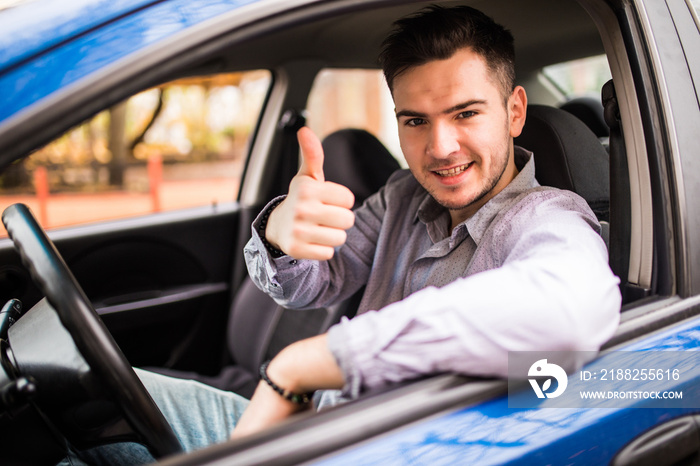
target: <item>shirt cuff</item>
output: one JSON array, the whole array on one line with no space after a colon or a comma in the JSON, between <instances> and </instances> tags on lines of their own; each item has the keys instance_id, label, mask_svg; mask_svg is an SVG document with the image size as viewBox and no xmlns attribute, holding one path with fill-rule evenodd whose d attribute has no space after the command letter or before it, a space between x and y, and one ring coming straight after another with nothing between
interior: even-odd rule
<instances>
[{"instance_id":1,"label":"shirt cuff","mask_svg":"<svg viewBox=\"0 0 700 466\"><path fill-rule=\"evenodd\" d=\"M251 224L251 237L248 244L245 249L246 261L251 277L257 278L256 282L261 289L267 293L274 299L282 299L284 295L283 287L279 281L278 277L280 270L296 265L296 261L290 261L290 257L285 255L277 257L273 256L262 240L260 233L260 227L266 212L274 205L285 198L286 195L276 197L272 200L264 207Z\"/></svg>"},{"instance_id":2,"label":"shirt cuff","mask_svg":"<svg viewBox=\"0 0 700 466\"><path fill-rule=\"evenodd\" d=\"M362 385L362 378L359 369L353 360L352 355L353 351L349 342L351 332L348 331L349 319L344 316L339 323L331 327L327 333L327 345L329 350L333 355L344 376L345 384L341 392L341 396L353 399L358 397L361 391Z\"/></svg>"},{"instance_id":3,"label":"shirt cuff","mask_svg":"<svg viewBox=\"0 0 700 466\"><path fill-rule=\"evenodd\" d=\"M346 316L328 330L327 341L328 348L335 358L345 379L345 385L342 390L342 396L355 399L365 389L378 387L397 379L391 376L385 378L381 367L385 364L377 360L379 353L385 348L396 338L397 332L393 331L379 333L376 329L381 328L378 311L368 311L350 320Z\"/></svg>"},{"instance_id":4,"label":"shirt cuff","mask_svg":"<svg viewBox=\"0 0 700 466\"><path fill-rule=\"evenodd\" d=\"M271 259L277 259L286 255L284 252L271 246L265 237L265 230L270 214L286 197L286 194L275 198L264 207L252 223L252 232L253 236L257 241L259 247L261 245Z\"/></svg>"}]
</instances>

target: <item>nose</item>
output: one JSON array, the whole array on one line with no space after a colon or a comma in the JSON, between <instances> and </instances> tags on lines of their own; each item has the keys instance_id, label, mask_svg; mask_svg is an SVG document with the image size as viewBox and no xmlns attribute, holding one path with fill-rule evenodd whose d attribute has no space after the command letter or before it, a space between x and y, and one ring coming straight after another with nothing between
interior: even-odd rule
<instances>
[{"instance_id":1,"label":"nose","mask_svg":"<svg viewBox=\"0 0 700 466\"><path fill-rule=\"evenodd\" d=\"M435 158L447 158L452 154L459 151L460 146L455 129L448 124L440 122L434 122L431 126L429 134L429 139L427 147L428 155L429 155Z\"/></svg>"}]
</instances>

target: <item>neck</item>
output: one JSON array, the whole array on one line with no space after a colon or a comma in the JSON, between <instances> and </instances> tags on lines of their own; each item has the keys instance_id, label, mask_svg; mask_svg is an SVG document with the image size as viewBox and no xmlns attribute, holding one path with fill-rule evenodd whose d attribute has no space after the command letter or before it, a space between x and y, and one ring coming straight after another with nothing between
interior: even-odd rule
<instances>
[{"instance_id":1,"label":"neck","mask_svg":"<svg viewBox=\"0 0 700 466\"><path fill-rule=\"evenodd\" d=\"M450 231L453 231L456 226L470 218L491 199L504 189L518 175L519 171L514 162L508 164L497 185L497 186L481 198L471 204L460 209L450 209L451 224ZM511 154L511 161L513 161L513 157Z\"/></svg>"}]
</instances>

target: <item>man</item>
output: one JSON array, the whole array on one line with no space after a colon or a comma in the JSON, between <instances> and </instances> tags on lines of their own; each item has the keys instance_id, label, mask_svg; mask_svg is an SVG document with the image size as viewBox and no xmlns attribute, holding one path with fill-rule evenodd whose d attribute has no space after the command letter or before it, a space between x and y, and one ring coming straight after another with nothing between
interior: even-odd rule
<instances>
[{"instance_id":1,"label":"man","mask_svg":"<svg viewBox=\"0 0 700 466\"><path fill-rule=\"evenodd\" d=\"M290 308L321 307L350 296L363 285L367 287L356 318L331 328L327 334L292 345L281 352L266 369L269 380L277 386L297 394L328 388L342 388L346 395L355 396L363 389L436 372L454 372L484 376L507 376L507 352L534 350L597 350L613 333L618 323L620 300L618 283L608 267L606 249L595 217L583 200L573 193L537 186L531 154L512 145L524 126L527 101L523 87L515 86L513 40L509 32L472 8L433 8L397 22L395 32L385 41L381 61L396 109L401 146L411 172L396 173L379 193L371 198L353 215L351 191L323 180L323 153L319 142L307 128L298 132L303 162L283 201L272 201L254 225L254 235L245 252L253 281L281 304ZM239 436L274 422L298 409L262 382L234 433Z\"/></svg>"},{"instance_id":2,"label":"man","mask_svg":"<svg viewBox=\"0 0 700 466\"><path fill-rule=\"evenodd\" d=\"M321 307L350 296L362 286L367 286L356 318L333 326L328 333L289 345L263 369L264 377L239 420L244 401L226 393L140 372L141 377L188 450L221 440L235 424L234 438L256 432L310 406L308 395L318 389L341 389L346 396L355 397L364 389L432 373L451 372L482 376L506 376L508 351L595 350L613 334L619 319L620 297L617 280L607 265L607 252L595 217L583 199L573 193L537 185L532 154L512 144L525 123L527 100L523 87L515 86L513 40L509 32L478 11L465 7L449 9L434 7L397 22L394 32L387 38L380 58L395 104L402 150L411 170L395 173L383 189L353 213L353 194L345 187L324 181L322 148L317 138L306 127L298 133L303 162L285 197L272 201L253 224L253 237L244 250L252 279L281 304L292 308ZM184 396L193 396L200 409L177 409Z\"/></svg>"}]
</instances>

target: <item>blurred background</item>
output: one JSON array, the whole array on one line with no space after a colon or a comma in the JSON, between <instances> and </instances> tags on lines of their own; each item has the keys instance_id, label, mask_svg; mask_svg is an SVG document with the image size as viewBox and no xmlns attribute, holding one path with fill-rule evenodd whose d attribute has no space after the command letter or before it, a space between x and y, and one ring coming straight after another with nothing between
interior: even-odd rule
<instances>
[{"instance_id":1,"label":"blurred background","mask_svg":"<svg viewBox=\"0 0 700 466\"><path fill-rule=\"evenodd\" d=\"M249 142L273 79L270 71L258 70L179 80L140 93L85 122L6 170L0 178L0 209L17 202L28 204L46 229L170 210L232 202L236 200ZM320 73L314 84L307 108L307 123L322 138L340 128L363 128L376 135L405 167L398 142L392 101L380 72L375 70L349 70L329 69ZM600 89L610 76L605 56L600 56L551 66L542 70L542 77L560 93L563 101L580 96L599 96ZM12 5L14 1L0 0L0 9Z\"/></svg>"}]
</instances>

